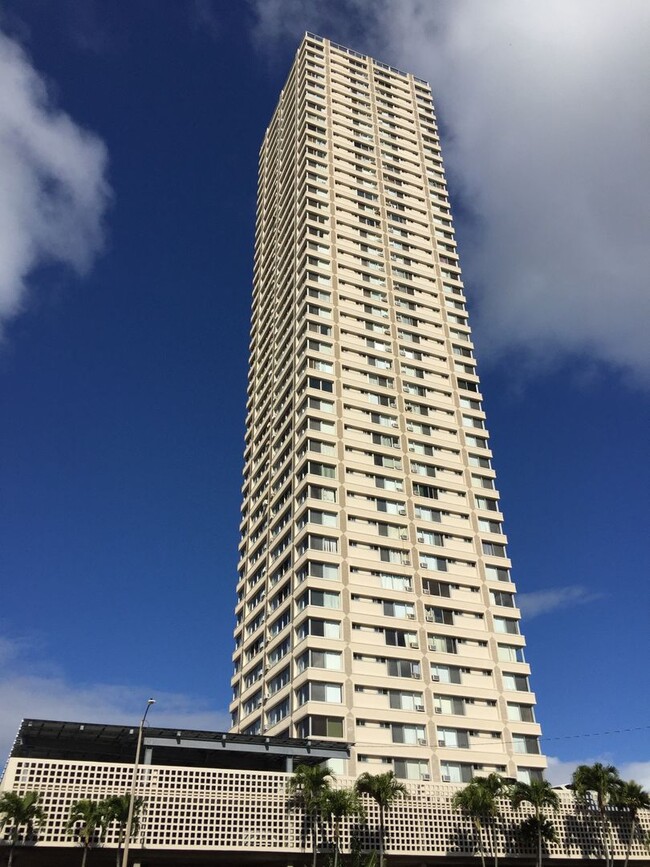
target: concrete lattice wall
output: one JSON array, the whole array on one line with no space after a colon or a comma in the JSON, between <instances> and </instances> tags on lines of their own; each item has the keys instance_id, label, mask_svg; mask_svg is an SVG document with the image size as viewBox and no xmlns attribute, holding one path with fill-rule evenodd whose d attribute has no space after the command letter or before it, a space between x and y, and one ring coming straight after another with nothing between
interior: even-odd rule
<instances>
[{"instance_id":1,"label":"concrete lattice wall","mask_svg":"<svg viewBox=\"0 0 650 867\"><path fill-rule=\"evenodd\" d=\"M139 793L146 799L137 845L144 844L148 850L249 850L298 853L310 847L309 834L299 810L291 809L286 795L287 773L159 766L147 766L140 769ZM47 819L39 830L38 846L70 846L73 840L64 830L73 802L83 798L98 800L129 791L132 769L130 765L97 762L11 758L1 788L23 794L29 791L39 791ZM451 809L450 799L459 786L450 784L418 783L410 785L408 798L398 800L387 815L387 852L406 855L415 854L426 856L471 855L475 849L472 829L468 820ZM549 847L549 854L577 860L601 856L598 819L593 809L577 810L570 792L560 792L561 808L553 818L560 842ZM524 808L516 813L505 801L496 834L501 855L533 855L518 844L513 829L528 814ZM377 847L378 815L374 802L367 802L367 825L343 822L341 843L348 850L353 836L357 834L364 849ZM611 823L615 857L623 859L630 828L629 815L613 811ZM631 859L648 862L650 853L640 842L634 842ZM111 826L102 841L105 846L117 845L117 829ZM639 822L646 834L650 829L650 811L643 812ZM353 781L341 778L336 781L337 786L351 785Z\"/></svg>"}]
</instances>

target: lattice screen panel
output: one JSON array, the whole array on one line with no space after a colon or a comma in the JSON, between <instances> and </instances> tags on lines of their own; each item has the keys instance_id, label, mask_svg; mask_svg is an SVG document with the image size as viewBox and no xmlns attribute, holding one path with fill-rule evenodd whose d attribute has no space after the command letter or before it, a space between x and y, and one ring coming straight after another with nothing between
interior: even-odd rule
<instances>
[{"instance_id":1,"label":"lattice screen panel","mask_svg":"<svg viewBox=\"0 0 650 867\"><path fill-rule=\"evenodd\" d=\"M288 774L264 772L153 766L141 767L137 792L146 799L138 841L151 849L263 850L299 852L310 848L310 829L299 810L289 808L286 790ZM26 759L10 759L2 788L23 794L29 791L40 791L47 818L39 830L39 844L69 846L73 841L64 829L73 803L80 799L99 800L129 791L132 766L105 763ZM445 855L470 855L476 851L476 836L470 821L451 808L451 797L460 786L450 784L416 783L409 786L409 797L397 800L386 816L386 849L396 854ZM571 793L560 792L562 807L552 819L560 841L549 846L549 854L580 860L601 855L599 822L594 809L576 809ZM341 827L341 846L347 851L355 837L366 850L378 846L379 820L377 804L366 798L367 824L344 820ZM515 811L504 801L501 816L496 825L496 838L500 855L533 855L532 850L523 849L515 834L515 828L531 811ZM631 819L624 813L612 814L612 837L615 857L624 859ZM638 839L632 847L632 859L648 862L648 852ZM102 839L103 846L117 845L117 827L111 826ZM640 825L647 833L650 829L650 811L644 811L640 817ZM321 843L326 846L331 837L331 829L325 828ZM353 781L337 777L336 786L352 785ZM9 826L3 836L8 840Z\"/></svg>"}]
</instances>

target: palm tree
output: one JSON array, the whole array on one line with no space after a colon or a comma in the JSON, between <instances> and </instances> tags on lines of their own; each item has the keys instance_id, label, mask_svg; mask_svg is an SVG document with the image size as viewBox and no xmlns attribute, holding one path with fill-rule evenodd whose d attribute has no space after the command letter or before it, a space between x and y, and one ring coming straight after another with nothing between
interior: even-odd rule
<instances>
[{"instance_id":1,"label":"palm tree","mask_svg":"<svg viewBox=\"0 0 650 867\"><path fill-rule=\"evenodd\" d=\"M34 825L39 825L45 818L45 814L39 803L40 795L36 792L27 792L23 797L13 792L5 792L0 795L0 828L11 825L10 844L8 860L8 867L12 865L15 847L19 839L20 828L26 825L26 836L32 837Z\"/></svg>"},{"instance_id":2,"label":"palm tree","mask_svg":"<svg viewBox=\"0 0 650 867\"><path fill-rule=\"evenodd\" d=\"M309 819L312 842L312 865L316 867L318 851L318 831L323 801L325 794L330 788L331 773L325 766L319 765L310 766L301 764L295 770L287 785L287 790L294 804L299 805Z\"/></svg>"},{"instance_id":3,"label":"palm tree","mask_svg":"<svg viewBox=\"0 0 650 867\"><path fill-rule=\"evenodd\" d=\"M548 781L542 780L533 780L529 783L517 782L510 793L510 799L513 806L517 810L523 802L531 803L535 814L523 822L521 828L525 836L531 836L534 832L537 851L537 867L542 867L542 840L553 841L557 838L553 826L544 813L544 807L550 807L556 812L560 803L559 797Z\"/></svg>"},{"instance_id":4,"label":"palm tree","mask_svg":"<svg viewBox=\"0 0 650 867\"><path fill-rule=\"evenodd\" d=\"M553 824L547 817L543 815L539 817L532 815L526 818L520 825L517 830L518 835L522 841L531 846L538 847L538 857L541 858L542 845L541 841L552 842L558 842L558 838Z\"/></svg>"},{"instance_id":5,"label":"palm tree","mask_svg":"<svg viewBox=\"0 0 650 867\"><path fill-rule=\"evenodd\" d=\"M104 803L106 812L106 826L115 821L118 825L118 844L116 856L116 867L120 867L122 859L121 853L125 830L128 819L128 815L130 803L130 795L126 795L109 797ZM139 823L140 815L144 801L143 797L136 797L134 800L134 808L132 824L132 837L137 836L139 829Z\"/></svg>"},{"instance_id":6,"label":"palm tree","mask_svg":"<svg viewBox=\"0 0 650 867\"><path fill-rule=\"evenodd\" d=\"M596 804L601 826L601 841L605 857L606 867L613 867L613 854L611 845L609 821L607 815L607 808L616 797L622 785L618 770L612 765L605 766L600 763L596 763L592 765L579 765L574 772L572 778L572 786L577 803L583 804L590 801L592 792L596 797Z\"/></svg>"},{"instance_id":7,"label":"palm tree","mask_svg":"<svg viewBox=\"0 0 650 867\"><path fill-rule=\"evenodd\" d=\"M357 794L368 794L377 804L379 808L379 867L384 867L385 835L385 814L390 808L395 800L402 795L408 796L407 787L396 778L394 772L390 771L383 774L372 775L367 772L363 773L357 780L355 784L355 790Z\"/></svg>"},{"instance_id":8,"label":"palm tree","mask_svg":"<svg viewBox=\"0 0 650 867\"><path fill-rule=\"evenodd\" d=\"M639 784L632 780L624 782L619 786L613 796L612 801L616 806L626 809L629 813L630 821L630 830L627 841L624 867L628 867L631 849L637 830L638 811L641 809L646 809L650 808L650 794Z\"/></svg>"},{"instance_id":9,"label":"palm tree","mask_svg":"<svg viewBox=\"0 0 650 867\"><path fill-rule=\"evenodd\" d=\"M483 823L490 820L497 814L498 810L495 799L487 788L477 783L477 779L473 779L468 785L454 793L451 803L453 808L463 812L471 821L476 833L477 846L480 855L482 867L486 867L484 842L483 841Z\"/></svg>"},{"instance_id":10,"label":"palm tree","mask_svg":"<svg viewBox=\"0 0 650 867\"><path fill-rule=\"evenodd\" d=\"M494 867L498 867L498 851L497 828L497 820L501 814L498 808L497 800L507 796L510 791L510 786L502 776L497 773L491 773L486 777L475 777L473 781L477 787L483 791L485 795L486 804L490 805L490 814L489 823L492 842L492 846L494 862Z\"/></svg>"},{"instance_id":11,"label":"palm tree","mask_svg":"<svg viewBox=\"0 0 650 867\"><path fill-rule=\"evenodd\" d=\"M338 863L340 851L340 826L343 818L355 815L360 816L364 815L363 805L356 791L352 789L326 789L323 794L321 801L321 807L322 815L326 816L332 823L334 850L334 867L338 867Z\"/></svg>"},{"instance_id":12,"label":"palm tree","mask_svg":"<svg viewBox=\"0 0 650 867\"><path fill-rule=\"evenodd\" d=\"M82 799L73 803L70 810L70 814L67 824L67 830L69 834L79 837L83 850L81 867L85 867L88 851L105 830L107 823L107 804L104 800L99 802L86 799Z\"/></svg>"}]
</instances>

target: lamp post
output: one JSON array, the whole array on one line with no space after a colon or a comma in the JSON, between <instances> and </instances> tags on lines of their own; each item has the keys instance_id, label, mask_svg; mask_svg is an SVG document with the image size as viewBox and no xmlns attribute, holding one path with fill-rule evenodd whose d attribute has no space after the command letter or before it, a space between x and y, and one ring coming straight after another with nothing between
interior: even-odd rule
<instances>
[{"instance_id":1,"label":"lamp post","mask_svg":"<svg viewBox=\"0 0 650 867\"><path fill-rule=\"evenodd\" d=\"M129 806L126 826L122 862L122 867L128 867L129 845L132 831L135 801L140 754L143 736L143 732L148 711L155 702L155 699L149 698L147 703L144 714L140 723L139 727L130 794Z\"/></svg>"}]
</instances>

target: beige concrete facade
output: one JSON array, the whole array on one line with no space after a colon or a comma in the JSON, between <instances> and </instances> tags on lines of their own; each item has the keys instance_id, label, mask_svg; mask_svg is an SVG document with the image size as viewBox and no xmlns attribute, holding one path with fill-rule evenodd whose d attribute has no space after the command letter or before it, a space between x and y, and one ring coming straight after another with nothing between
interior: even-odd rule
<instances>
[{"instance_id":1,"label":"beige concrete facade","mask_svg":"<svg viewBox=\"0 0 650 867\"><path fill-rule=\"evenodd\" d=\"M233 684L232 731L340 739L353 743L352 758L334 770L351 775L392 769L402 779L458 783L495 771L524 780L539 776L546 763L540 752L539 735L503 526L429 84L311 34L305 35L260 151L246 444Z\"/></svg>"},{"instance_id":2,"label":"beige concrete facade","mask_svg":"<svg viewBox=\"0 0 650 867\"><path fill-rule=\"evenodd\" d=\"M292 808L286 785L290 774L189 766L148 765L140 768L137 791L145 800L139 829L131 848L135 862L145 867L162 864L256 864L310 865L310 836L301 811ZM38 829L38 840L31 854L25 846L17 850L16 862L22 865L80 864L80 854L66 827L72 804L79 799L102 800L112 795L121 795L129 788L134 766L111 762L23 758L10 758L0 791L39 792L46 819ZM476 839L469 819L451 809L450 799L459 786L454 784L408 783L409 797L398 800L386 814L387 849L391 865L434 865L453 857L458 867L478 862ZM551 817L559 839L548 847L553 863L600 862L602 847L598 817L593 805L577 809L571 793L560 791L560 810ZM531 863L534 849L524 845L516 836L516 828L530 812L529 806L515 812L505 799L495 833L497 853L503 863ZM377 848L379 819L375 802L366 798L367 822L344 818L341 828L341 848L347 853L355 837L364 851ZM623 860L631 828L629 812L611 811L611 847L616 858ZM119 830L113 822L101 836L88 864L114 864ZM650 830L650 811L641 811L630 861L647 865L648 854L641 837ZM320 847L326 852L331 845L332 829L325 825L321 828ZM8 842L8 828L0 836L0 854ZM340 778L335 785L350 785L353 780ZM111 858L102 859L102 849ZM55 857L58 850L65 859Z\"/></svg>"}]
</instances>

